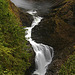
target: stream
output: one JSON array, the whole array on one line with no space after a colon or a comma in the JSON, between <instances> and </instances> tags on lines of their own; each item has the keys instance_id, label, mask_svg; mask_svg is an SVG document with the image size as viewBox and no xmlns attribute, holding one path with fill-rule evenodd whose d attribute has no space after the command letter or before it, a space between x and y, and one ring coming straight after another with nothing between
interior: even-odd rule
<instances>
[{"instance_id":1,"label":"stream","mask_svg":"<svg viewBox=\"0 0 75 75\"><path fill-rule=\"evenodd\" d=\"M35 26L39 24L39 21L40 23L43 18L38 16L35 15L37 15L37 11L32 11L34 10L26 12L33 16L33 20L34 19L31 25L31 27L26 27L25 30L26 28L26 32L24 32L28 35L25 35L26 40L29 41L32 46L34 51L36 55L35 56L35 65L36 67L34 72L33 75L35 74L38 75L45 75L47 68L48 68L48 64L50 64L52 60L54 53L53 48L47 45L45 45L41 43L36 43L33 39L32 41L31 34L32 30Z\"/></svg>"}]
</instances>

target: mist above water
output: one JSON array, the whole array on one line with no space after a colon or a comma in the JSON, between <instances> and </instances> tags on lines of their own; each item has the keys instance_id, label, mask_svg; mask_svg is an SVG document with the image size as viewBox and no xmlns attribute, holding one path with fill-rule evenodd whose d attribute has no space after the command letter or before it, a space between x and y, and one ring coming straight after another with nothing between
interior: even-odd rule
<instances>
[{"instance_id":1,"label":"mist above water","mask_svg":"<svg viewBox=\"0 0 75 75\"><path fill-rule=\"evenodd\" d=\"M45 12L49 11L47 10L49 9L53 6L57 4L57 3L61 1L61 0L60 1L58 0L58 2L55 1L57 0L44 1L40 2L36 1L22 0L11 0L16 6L24 9L31 10L35 10Z\"/></svg>"}]
</instances>

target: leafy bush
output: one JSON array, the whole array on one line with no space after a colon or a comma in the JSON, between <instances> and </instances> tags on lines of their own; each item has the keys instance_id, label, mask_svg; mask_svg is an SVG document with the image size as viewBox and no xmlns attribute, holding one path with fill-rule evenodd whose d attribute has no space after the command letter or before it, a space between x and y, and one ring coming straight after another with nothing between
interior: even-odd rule
<instances>
[{"instance_id":1,"label":"leafy bush","mask_svg":"<svg viewBox=\"0 0 75 75\"><path fill-rule=\"evenodd\" d=\"M29 52L24 49L28 48L26 45L27 41L25 39L24 34L25 36L25 31L22 26L19 25L21 24L19 20L14 14L11 10L10 7L9 0L0 0L0 75L24 75L25 70L29 68L30 65L29 60L32 55L31 53L27 53Z\"/></svg>"},{"instance_id":2,"label":"leafy bush","mask_svg":"<svg viewBox=\"0 0 75 75\"><path fill-rule=\"evenodd\" d=\"M59 72L59 75L75 75L75 54L73 55L71 55L67 62L63 65L62 66Z\"/></svg>"}]
</instances>

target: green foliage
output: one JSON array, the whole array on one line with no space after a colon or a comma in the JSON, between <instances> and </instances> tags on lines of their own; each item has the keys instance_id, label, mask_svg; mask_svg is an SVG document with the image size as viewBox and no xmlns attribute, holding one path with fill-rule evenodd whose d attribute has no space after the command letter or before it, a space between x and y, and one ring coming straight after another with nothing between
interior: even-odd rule
<instances>
[{"instance_id":1,"label":"green foliage","mask_svg":"<svg viewBox=\"0 0 75 75\"><path fill-rule=\"evenodd\" d=\"M64 65L63 64L59 72L59 75L75 75L75 54L73 55L70 56L70 57Z\"/></svg>"},{"instance_id":2,"label":"green foliage","mask_svg":"<svg viewBox=\"0 0 75 75\"><path fill-rule=\"evenodd\" d=\"M32 55L31 53L27 53L29 52L24 49L28 48L26 45L27 41L25 39L24 34L25 36L25 31L21 25L20 27L20 22L11 10L9 5L9 1L7 0L0 0L0 75L24 75L25 70L28 69L31 64L30 65L29 60Z\"/></svg>"}]
</instances>

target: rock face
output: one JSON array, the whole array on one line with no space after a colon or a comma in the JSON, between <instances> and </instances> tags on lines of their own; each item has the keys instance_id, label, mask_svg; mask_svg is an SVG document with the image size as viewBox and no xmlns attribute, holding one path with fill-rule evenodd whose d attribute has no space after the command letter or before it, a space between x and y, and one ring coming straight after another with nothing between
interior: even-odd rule
<instances>
[{"instance_id":1,"label":"rock face","mask_svg":"<svg viewBox=\"0 0 75 75\"><path fill-rule=\"evenodd\" d=\"M68 55L72 54L74 51L73 47L75 44L74 39L75 41L75 27L74 23L73 10L73 4L74 6L73 0L66 0L60 3L60 4L53 7L49 9L49 11L43 14L39 14L43 16L41 17L45 17L44 18L40 24L33 29L32 34L32 38L37 42L49 45L53 47L55 52L55 54L53 62L49 67L48 73L45 75L58 75L58 72L62 63L65 61L63 60L66 60Z\"/></svg>"},{"instance_id":2,"label":"rock face","mask_svg":"<svg viewBox=\"0 0 75 75\"><path fill-rule=\"evenodd\" d=\"M32 38L38 42L42 42L42 43L50 45L54 47L55 50L56 48L56 50L61 48L65 48L63 47L67 45L65 44L68 44L74 41L75 40L74 37L75 39L74 33L75 35L75 27L73 23L74 18L73 17L73 4L72 0L70 1L69 1L63 5L57 8L52 9L49 13L42 15L44 18L40 24L38 25L40 26L36 26L33 30L32 34Z\"/></svg>"}]
</instances>

